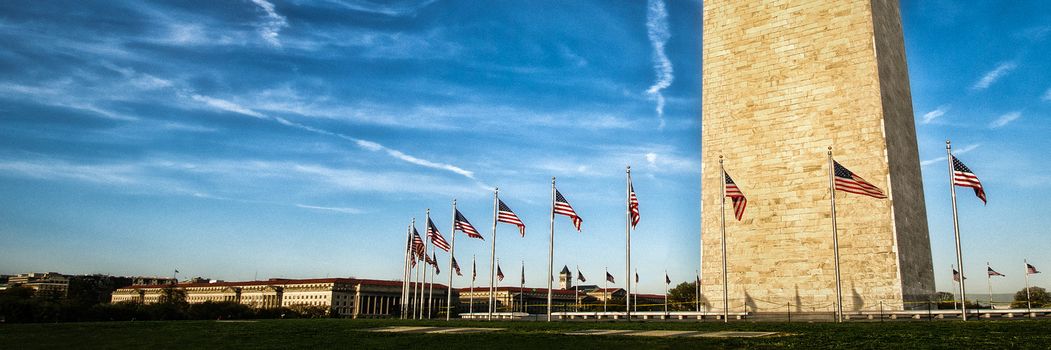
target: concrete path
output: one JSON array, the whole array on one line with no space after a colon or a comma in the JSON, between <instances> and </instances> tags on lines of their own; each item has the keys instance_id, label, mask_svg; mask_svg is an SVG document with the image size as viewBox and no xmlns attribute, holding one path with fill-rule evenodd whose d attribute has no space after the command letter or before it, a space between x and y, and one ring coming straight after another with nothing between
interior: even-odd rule
<instances>
[{"instance_id":1,"label":"concrete path","mask_svg":"<svg viewBox=\"0 0 1051 350\"><path fill-rule=\"evenodd\" d=\"M778 334L775 332L756 332L734 331L720 331L712 332L690 331L654 330L586 330L564 333L567 335L609 335L632 336L667 337L704 337L727 338L747 338L767 336Z\"/></svg>"}]
</instances>

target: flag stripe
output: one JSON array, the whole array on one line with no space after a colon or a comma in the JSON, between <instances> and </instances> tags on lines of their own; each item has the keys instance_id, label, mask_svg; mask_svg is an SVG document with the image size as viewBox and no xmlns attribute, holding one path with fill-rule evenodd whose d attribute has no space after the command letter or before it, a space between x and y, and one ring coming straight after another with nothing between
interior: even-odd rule
<instances>
[{"instance_id":1,"label":"flag stripe","mask_svg":"<svg viewBox=\"0 0 1051 350\"><path fill-rule=\"evenodd\" d=\"M730 197L733 205L735 217L738 221L742 220L745 209L747 204L747 200L743 193L729 175L724 170L724 181L726 197Z\"/></svg>"},{"instance_id":2,"label":"flag stripe","mask_svg":"<svg viewBox=\"0 0 1051 350\"><path fill-rule=\"evenodd\" d=\"M835 161L833 161L834 169L834 189L842 191L881 199L888 198L882 190L852 172Z\"/></svg>"},{"instance_id":3,"label":"flag stripe","mask_svg":"<svg viewBox=\"0 0 1051 350\"><path fill-rule=\"evenodd\" d=\"M953 155L952 159L953 171L953 181L956 186L972 188L974 191L976 196L985 203L987 203L986 195L983 187L977 176L965 165L957 158Z\"/></svg>"},{"instance_id":4,"label":"flag stripe","mask_svg":"<svg viewBox=\"0 0 1051 350\"><path fill-rule=\"evenodd\" d=\"M454 229L463 232L467 235L472 238L480 239L484 240L483 236L479 233L467 219L456 209L455 216Z\"/></svg>"},{"instance_id":5,"label":"flag stripe","mask_svg":"<svg viewBox=\"0 0 1051 350\"><path fill-rule=\"evenodd\" d=\"M450 251L450 246L430 219L428 217L427 228L427 236L435 246L447 252Z\"/></svg>"},{"instance_id":6,"label":"flag stripe","mask_svg":"<svg viewBox=\"0 0 1051 350\"><path fill-rule=\"evenodd\" d=\"M579 232L581 229L582 219L577 215L575 211L568 202L561 194L556 188L556 200L553 207L554 213L570 217L572 220L574 225Z\"/></svg>"},{"instance_id":7,"label":"flag stripe","mask_svg":"<svg viewBox=\"0 0 1051 350\"><path fill-rule=\"evenodd\" d=\"M525 225L520 219L502 200L498 200L498 212L497 221L499 222L511 224L516 225L518 228L522 237L524 237L525 233Z\"/></svg>"}]
</instances>

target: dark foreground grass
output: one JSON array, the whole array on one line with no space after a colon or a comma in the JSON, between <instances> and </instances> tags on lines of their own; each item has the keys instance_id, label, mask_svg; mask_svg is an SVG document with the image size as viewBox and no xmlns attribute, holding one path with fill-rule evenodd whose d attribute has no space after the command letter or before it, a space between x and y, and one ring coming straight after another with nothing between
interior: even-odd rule
<instances>
[{"instance_id":1,"label":"dark foreground grass","mask_svg":"<svg viewBox=\"0 0 1051 350\"><path fill-rule=\"evenodd\" d=\"M742 322L726 324L714 322L701 323L681 322L521 322L360 320L319 319L315 320L261 320L257 322L175 321L36 324L0 324L0 348L21 349L133 349L138 348L219 349L306 349L329 348L364 349L415 349L429 347L444 349L559 349L566 348L588 349L597 348L665 349L702 348L873 348L1051 348L1051 320L898 322L874 323L760 323ZM567 336L560 333L586 329L648 329L714 331L726 330L782 332L778 337L718 339L708 338L669 338L614 336ZM398 325L412 325L507 328L502 332L467 334L398 334L366 332L365 329Z\"/></svg>"}]
</instances>

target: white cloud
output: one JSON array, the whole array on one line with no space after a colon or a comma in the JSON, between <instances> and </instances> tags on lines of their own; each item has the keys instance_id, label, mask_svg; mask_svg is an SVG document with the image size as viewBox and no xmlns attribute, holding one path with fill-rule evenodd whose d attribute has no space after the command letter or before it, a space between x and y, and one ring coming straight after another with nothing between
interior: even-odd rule
<instances>
[{"instance_id":1,"label":"white cloud","mask_svg":"<svg viewBox=\"0 0 1051 350\"><path fill-rule=\"evenodd\" d=\"M647 22L648 36L653 48L653 53L654 69L656 73L656 80L652 86L647 90L647 94L652 96L657 100L656 110L659 121L659 128L663 129L665 122L663 114L665 99L661 91L669 87L674 79L673 68L671 63L665 52L665 45L670 36L667 19L668 15L663 0L649 0L647 14Z\"/></svg>"},{"instance_id":2,"label":"white cloud","mask_svg":"<svg viewBox=\"0 0 1051 350\"><path fill-rule=\"evenodd\" d=\"M1043 102L1044 101L1051 102L1051 88L1049 88L1042 97Z\"/></svg>"},{"instance_id":3,"label":"white cloud","mask_svg":"<svg viewBox=\"0 0 1051 350\"><path fill-rule=\"evenodd\" d=\"M994 129L1002 127L1020 118L1022 113L1016 111L1016 112L1007 113L999 117L995 120L989 124L989 127Z\"/></svg>"},{"instance_id":4,"label":"white cloud","mask_svg":"<svg viewBox=\"0 0 1051 350\"><path fill-rule=\"evenodd\" d=\"M356 11L384 15L394 17L415 16L417 12L435 2L437 0L407 1L392 1L388 0L384 1L354 0L328 0L328 2Z\"/></svg>"},{"instance_id":5,"label":"white cloud","mask_svg":"<svg viewBox=\"0 0 1051 350\"><path fill-rule=\"evenodd\" d=\"M317 206L301 204L296 204L295 206L300 208L326 211L330 211L348 214L360 214L364 212L359 209L355 208L343 207L331 207Z\"/></svg>"},{"instance_id":6,"label":"white cloud","mask_svg":"<svg viewBox=\"0 0 1051 350\"><path fill-rule=\"evenodd\" d=\"M943 105L938 107L938 108L927 113L922 116L922 124L928 124L940 117L944 115L949 109L949 105Z\"/></svg>"},{"instance_id":7,"label":"white cloud","mask_svg":"<svg viewBox=\"0 0 1051 350\"><path fill-rule=\"evenodd\" d=\"M645 158L649 166L654 167L656 166L657 157L657 153L650 152L645 154Z\"/></svg>"},{"instance_id":8,"label":"white cloud","mask_svg":"<svg viewBox=\"0 0 1051 350\"><path fill-rule=\"evenodd\" d=\"M280 46L281 44L278 38L281 29L288 26L286 18L276 12L274 5L266 0L250 0L256 5L260 7L265 13L266 17L258 29L261 36L269 43L274 46Z\"/></svg>"},{"instance_id":9,"label":"white cloud","mask_svg":"<svg viewBox=\"0 0 1051 350\"><path fill-rule=\"evenodd\" d=\"M992 84L1005 75L1017 67L1017 65L1013 62L1003 62L995 68L987 73L971 87L974 90L983 90L987 88Z\"/></svg>"},{"instance_id":10,"label":"white cloud","mask_svg":"<svg viewBox=\"0 0 1051 350\"><path fill-rule=\"evenodd\" d=\"M267 117L255 111L230 101L196 94L192 94L191 98L196 101L204 103L209 106L221 110L251 116L256 118L267 119Z\"/></svg>"},{"instance_id":11,"label":"white cloud","mask_svg":"<svg viewBox=\"0 0 1051 350\"><path fill-rule=\"evenodd\" d=\"M982 144L971 144L954 150L953 153L955 155L959 155L967 153L979 148ZM921 166L926 166L934 164L945 161L948 158L945 156L935 158L926 160L920 162Z\"/></svg>"}]
</instances>

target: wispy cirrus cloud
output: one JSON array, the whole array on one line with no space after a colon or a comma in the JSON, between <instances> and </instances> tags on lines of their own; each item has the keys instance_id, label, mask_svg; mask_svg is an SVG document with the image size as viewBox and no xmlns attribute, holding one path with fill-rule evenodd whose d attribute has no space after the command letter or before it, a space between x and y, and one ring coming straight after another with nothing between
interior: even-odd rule
<instances>
[{"instance_id":1,"label":"wispy cirrus cloud","mask_svg":"<svg viewBox=\"0 0 1051 350\"><path fill-rule=\"evenodd\" d=\"M992 70L988 72L980 79L972 85L972 90L982 90L986 89L998 80L1016 68L1017 64L1011 61L1001 63Z\"/></svg>"},{"instance_id":2,"label":"wispy cirrus cloud","mask_svg":"<svg viewBox=\"0 0 1051 350\"><path fill-rule=\"evenodd\" d=\"M1022 116L1021 112L1015 111L1002 115L995 120L989 124L989 128L995 129L1003 127L1014 121L1018 119Z\"/></svg>"},{"instance_id":3,"label":"wispy cirrus cloud","mask_svg":"<svg viewBox=\"0 0 1051 350\"><path fill-rule=\"evenodd\" d=\"M659 121L659 128L663 129L665 125L664 114L665 99L661 91L670 86L674 79L673 67L665 51L665 46L671 35L668 26L668 14L663 0L649 0L648 4L646 25L649 39L653 48L653 57L656 80L652 86L647 90L647 94L656 99L656 110Z\"/></svg>"},{"instance_id":4,"label":"wispy cirrus cloud","mask_svg":"<svg viewBox=\"0 0 1051 350\"><path fill-rule=\"evenodd\" d=\"M398 17L415 16L418 11L434 3L437 0L405 0L383 1L355 0L328 0L327 2L350 10L374 14L384 15L394 17Z\"/></svg>"},{"instance_id":5,"label":"wispy cirrus cloud","mask_svg":"<svg viewBox=\"0 0 1051 350\"><path fill-rule=\"evenodd\" d=\"M360 214L364 212L363 210L355 208L345 207L332 207L320 206L301 204L296 204L295 206L300 208L335 212L347 214Z\"/></svg>"},{"instance_id":6,"label":"wispy cirrus cloud","mask_svg":"<svg viewBox=\"0 0 1051 350\"><path fill-rule=\"evenodd\" d=\"M967 153L979 148L982 144L971 144L954 150L953 153L955 155L959 155ZM946 156L942 156L931 159L920 161L921 166L926 166L938 163L946 160L947 158Z\"/></svg>"},{"instance_id":7,"label":"wispy cirrus cloud","mask_svg":"<svg viewBox=\"0 0 1051 350\"><path fill-rule=\"evenodd\" d=\"M922 124L929 124L938 118L944 115L949 109L950 105L943 105L936 108L936 109L926 113L922 117Z\"/></svg>"},{"instance_id":8,"label":"wispy cirrus cloud","mask_svg":"<svg viewBox=\"0 0 1051 350\"><path fill-rule=\"evenodd\" d=\"M250 0L265 12L265 17L259 27L258 30L263 39L274 46L281 46L281 43L278 37L281 30L289 25L285 17L276 12L275 6L270 2L266 0Z\"/></svg>"}]
</instances>

